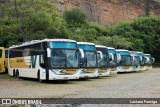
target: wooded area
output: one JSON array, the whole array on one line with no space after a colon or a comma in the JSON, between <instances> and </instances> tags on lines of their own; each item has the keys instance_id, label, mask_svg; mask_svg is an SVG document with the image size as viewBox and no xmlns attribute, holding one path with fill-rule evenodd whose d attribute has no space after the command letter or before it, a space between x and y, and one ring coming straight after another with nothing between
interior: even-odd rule
<instances>
[{"instance_id":1,"label":"wooded area","mask_svg":"<svg viewBox=\"0 0 160 107\"><path fill-rule=\"evenodd\" d=\"M13 0L2 5L0 5L2 12L3 10L4 16L0 20L0 46L8 47L12 45L17 45L23 42L37 39L52 38L52 39L57 38L66 38L73 39L79 41L85 41L112 47L117 48L123 48L131 50L140 51L146 53L150 53L156 60L156 62L160 62L160 17L142 17L134 20L130 22L122 22L115 26L103 26L96 23L87 22L87 17L84 12L76 8L69 11L65 11L63 15L58 12L56 5L47 0Z\"/></svg>"}]
</instances>

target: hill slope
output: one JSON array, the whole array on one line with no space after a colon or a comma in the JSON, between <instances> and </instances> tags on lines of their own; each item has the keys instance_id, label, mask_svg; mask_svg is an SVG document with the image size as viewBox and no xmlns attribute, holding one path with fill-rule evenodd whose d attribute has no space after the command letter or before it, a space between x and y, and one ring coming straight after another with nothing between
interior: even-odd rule
<instances>
[{"instance_id":1,"label":"hill slope","mask_svg":"<svg viewBox=\"0 0 160 107\"><path fill-rule=\"evenodd\" d=\"M63 12L62 13L66 10L68 10L72 8L79 8L83 10L88 16L88 20L90 21L97 22L104 25L114 25L122 21L129 21L134 19L138 17L149 15L154 15L159 16L160 14L160 3L156 1L159 1L160 0L50 0L53 2L57 4L59 9L59 12Z\"/></svg>"}]
</instances>

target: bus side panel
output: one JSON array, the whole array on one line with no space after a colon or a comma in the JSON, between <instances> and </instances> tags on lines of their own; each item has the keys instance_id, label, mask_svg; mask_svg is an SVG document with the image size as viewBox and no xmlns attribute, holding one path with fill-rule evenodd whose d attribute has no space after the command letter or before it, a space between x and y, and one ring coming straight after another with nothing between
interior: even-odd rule
<instances>
[{"instance_id":1,"label":"bus side panel","mask_svg":"<svg viewBox=\"0 0 160 107\"><path fill-rule=\"evenodd\" d=\"M40 66L40 55L32 56L31 61L33 62L31 63L31 67L33 67L31 68L31 71L36 72L34 73L34 78L38 78L38 71L40 73L40 78L41 80L46 80L46 69L45 68L43 68ZM34 63L35 63L35 66L34 66ZM36 63L35 63L36 62Z\"/></svg>"},{"instance_id":2,"label":"bus side panel","mask_svg":"<svg viewBox=\"0 0 160 107\"><path fill-rule=\"evenodd\" d=\"M40 65L39 64L39 58L38 56L40 55L36 55L36 57L35 55L33 59L31 56L24 57L10 58L10 68L11 66L9 74L13 76L13 72L14 70L19 72L19 76L22 77L37 78L38 74L38 72L39 70L41 75L42 70L44 73L45 69L41 69ZM46 78L42 76L41 78L45 79Z\"/></svg>"},{"instance_id":3,"label":"bus side panel","mask_svg":"<svg viewBox=\"0 0 160 107\"><path fill-rule=\"evenodd\" d=\"M0 60L0 73L1 73L5 72L5 52L4 48L1 47L0 50L1 50L1 54L0 57L1 55Z\"/></svg>"}]
</instances>

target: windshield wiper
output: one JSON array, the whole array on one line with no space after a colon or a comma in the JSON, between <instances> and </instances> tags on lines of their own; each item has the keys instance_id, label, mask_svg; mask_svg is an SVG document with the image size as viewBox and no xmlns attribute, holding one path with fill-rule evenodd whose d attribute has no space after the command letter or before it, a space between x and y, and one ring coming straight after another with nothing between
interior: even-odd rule
<instances>
[{"instance_id":1,"label":"windshield wiper","mask_svg":"<svg viewBox=\"0 0 160 107\"><path fill-rule=\"evenodd\" d=\"M70 62L66 64L70 64L72 69L73 68L74 68L70 61L70 59L69 61L66 57L67 62Z\"/></svg>"},{"instance_id":2,"label":"windshield wiper","mask_svg":"<svg viewBox=\"0 0 160 107\"><path fill-rule=\"evenodd\" d=\"M87 60L87 63L92 67L93 67L91 63Z\"/></svg>"}]
</instances>

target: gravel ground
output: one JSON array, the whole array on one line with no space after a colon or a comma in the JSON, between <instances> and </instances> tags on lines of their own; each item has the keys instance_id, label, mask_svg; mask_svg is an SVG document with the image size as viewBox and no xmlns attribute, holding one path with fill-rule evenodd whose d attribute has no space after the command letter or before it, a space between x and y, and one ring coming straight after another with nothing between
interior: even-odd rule
<instances>
[{"instance_id":1,"label":"gravel ground","mask_svg":"<svg viewBox=\"0 0 160 107\"><path fill-rule=\"evenodd\" d=\"M138 72L132 73L126 73L114 75L112 75L108 77L103 77L95 79L79 80L70 81L66 83L61 82L49 81L51 82L39 83L38 81L31 79L20 79L18 80L5 74L0 74L0 98L160 98L160 68L154 68L154 69L147 71ZM97 107L100 105L78 105L78 107L80 106L89 107L87 106L93 107L93 106ZM142 105L145 107L157 107L157 105ZM134 105L124 105L121 107L129 107ZM109 107L113 107L118 105L108 105ZM136 107L142 107L139 105L133 106ZM105 107L107 105L101 105L102 107L104 106Z\"/></svg>"}]
</instances>

